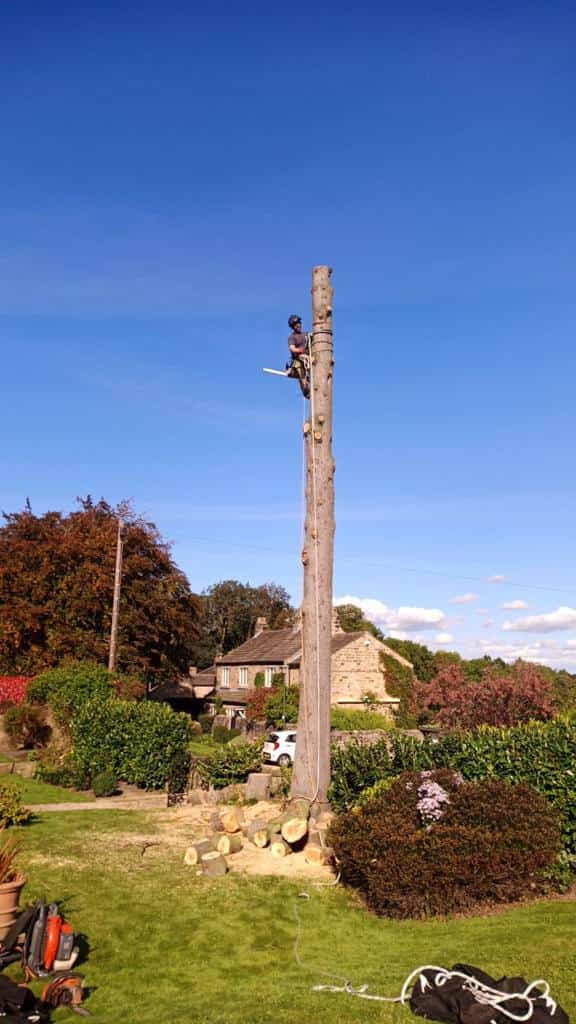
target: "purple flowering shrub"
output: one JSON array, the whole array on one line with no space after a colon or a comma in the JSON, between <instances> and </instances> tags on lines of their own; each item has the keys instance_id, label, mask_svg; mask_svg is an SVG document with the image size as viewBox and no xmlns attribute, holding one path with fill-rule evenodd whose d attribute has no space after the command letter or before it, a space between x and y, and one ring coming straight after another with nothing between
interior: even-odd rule
<instances>
[{"instance_id":1,"label":"purple flowering shrub","mask_svg":"<svg viewBox=\"0 0 576 1024\"><path fill-rule=\"evenodd\" d=\"M545 891L550 885L545 876L553 864L561 848L558 816L545 799L528 786L512 786L500 780L464 782L459 774L446 768L432 771L403 773L382 795L334 819L328 840L335 851L343 883L360 890L368 906L380 915L399 918L418 917L462 911L479 905L507 902Z\"/></svg>"}]
</instances>

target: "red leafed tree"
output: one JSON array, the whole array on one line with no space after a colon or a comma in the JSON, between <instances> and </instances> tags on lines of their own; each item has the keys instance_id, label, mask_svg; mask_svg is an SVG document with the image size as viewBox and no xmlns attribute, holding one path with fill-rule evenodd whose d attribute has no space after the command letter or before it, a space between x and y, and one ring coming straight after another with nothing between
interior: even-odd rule
<instances>
[{"instance_id":1,"label":"red leafed tree","mask_svg":"<svg viewBox=\"0 0 576 1024\"><path fill-rule=\"evenodd\" d=\"M4 515L4 524L0 529L0 673L35 674L70 657L106 663L111 621L118 516L122 514L126 522L117 665L119 672L136 672L160 682L187 671L198 634L199 606L185 576L173 563L169 548L153 525L138 517L126 503L114 509L104 501L94 502L89 498L79 500L77 509L68 515L56 511L34 516L29 506L22 512Z\"/></svg>"},{"instance_id":2,"label":"red leafed tree","mask_svg":"<svg viewBox=\"0 0 576 1024\"><path fill-rule=\"evenodd\" d=\"M470 729L482 724L508 726L535 719L544 720L553 716L555 710L552 683L532 664L519 661L507 671L491 667L486 669L480 680L468 680L460 664L448 665L441 669L430 683L417 683L414 689L414 711L420 720L432 720L443 727Z\"/></svg>"}]
</instances>

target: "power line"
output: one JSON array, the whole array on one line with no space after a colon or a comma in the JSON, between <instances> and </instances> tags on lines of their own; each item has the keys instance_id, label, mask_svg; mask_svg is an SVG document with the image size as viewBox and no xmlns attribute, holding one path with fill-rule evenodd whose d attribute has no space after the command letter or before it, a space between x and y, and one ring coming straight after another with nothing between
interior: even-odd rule
<instances>
[{"instance_id":1,"label":"power line","mask_svg":"<svg viewBox=\"0 0 576 1024\"><path fill-rule=\"evenodd\" d=\"M350 562L370 568L386 568L416 575L427 575L459 582L489 583L486 577L479 576L447 573L440 570L424 568L409 567L391 562L368 560L352 555L344 555L337 558L337 563ZM245 543L239 544L234 541L227 541L217 537L195 536L186 538L197 543L208 543L231 548L237 551L245 551L250 550L278 555L280 550L276 547ZM525 590L532 590L576 596L573 589L561 588L522 582L505 578L493 586L507 586ZM287 556L298 557L298 550L287 548L281 548L282 553Z\"/></svg>"}]
</instances>

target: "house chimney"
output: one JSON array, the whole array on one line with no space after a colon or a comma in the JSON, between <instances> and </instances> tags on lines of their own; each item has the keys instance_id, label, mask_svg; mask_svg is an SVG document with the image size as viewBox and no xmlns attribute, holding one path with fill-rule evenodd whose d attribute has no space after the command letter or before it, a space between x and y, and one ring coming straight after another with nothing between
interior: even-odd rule
<instances>
[{"instance_id":1,"label":"house chimney","mask_svg":"<svg viewBox=\"0 0 576 1024\"><path fill-rule=\"evenodd\" d=\"M197 667L195 666L189 666L188 673L190 677L192 677L196 675L198 671Z\"/></svg>"},{"instance_id":2,"label":"house chimney","mask_svg":"<svg viewBox=\"0 0 576 1024\"><path fill-rule=\"evenodd\" d=\"M333 607L332 614L332 635L340 634L345 633L340 623L339 615L337 607Z\"/></svg>"},{"instance_id":3,"label":"house chimney","mask_svg":"<svg viewBox=\"0 0 576 1024\"><path fill-rule=\"evenodd\" d=\"M263 616L259 616L256 620L254 633L254 637L258 636L268 628L267 618Z\"/></svg>"},{"instance_id":4,"label":"house chimney","mask_svg":"<svg viewBox=\"0 0 576 1024\"><path fill-rule=\"evenodd\" d=\"M302 612L300 607L295 612L292 627L292 631L295 635L300 632L302 628Z\"/></svg>"}]
</instances>

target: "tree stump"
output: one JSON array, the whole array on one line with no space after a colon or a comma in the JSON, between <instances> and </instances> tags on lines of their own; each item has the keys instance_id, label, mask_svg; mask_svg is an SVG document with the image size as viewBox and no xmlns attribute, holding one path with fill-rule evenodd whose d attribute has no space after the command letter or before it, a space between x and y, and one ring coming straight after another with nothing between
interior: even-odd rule
<instances>
[{"instance_id":1,"label":"tree stump","mask_svg":"<svg viewBox=\"0 0 576 1024\"><path fill-rule=\"evenodd\" d=\"M224 857L218 852L213 850L202 855L200 863L203 875L213 878L222 876L226 874L228 870L228 866Z\"/></svg>"},{"instance_id":2,"label":"tree stump","mask_svg":"<svg viewBox=\"0 0 576 1024\"><path fill-rule=\"evenodd\" d=\"M199 864L203 855L208 853L214 851L214 845L212 840L204 840L194 844L187 849L184 856L184 863L189 866L195 866Z\"/></svg>"},{"instance_id":3,"label":"tree stump","mask_svg":"<svg viewBox=\"0 0 576 1024\"><path fill-rule=\"evenodd\" d=\"M225 833L214 837L214 849L223 855L229 855L239 852L242 848L242 838L240 833L230 834Z\"/></svg>"}]
</instances>

